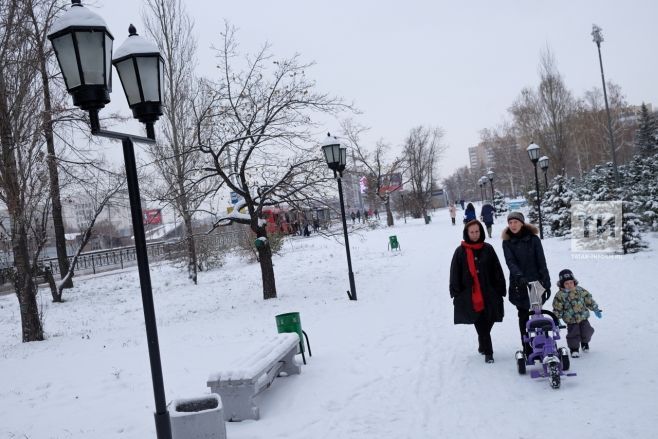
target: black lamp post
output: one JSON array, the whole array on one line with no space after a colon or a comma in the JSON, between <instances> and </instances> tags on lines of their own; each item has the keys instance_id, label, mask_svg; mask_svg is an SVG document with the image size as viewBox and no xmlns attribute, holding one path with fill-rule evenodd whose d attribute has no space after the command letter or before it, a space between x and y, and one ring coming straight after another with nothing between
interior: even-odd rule
<instances>
[{"instance_id":1,"label":"black lamp post","mask_svg":"<svg viewBox=\"0 0 658 439\"><path fill-rule=\"evenodd\" d=\"M484 200L483 191L483 185L482 178L480 178L478 179L478 183L480 190L481 199L482 201Z\"/></svg>"},{"instance_id":2,"label":"black lamp post","mask_svg":"<svg viewBox=\"0 0 658 439\"><path fill-rule=\"evenodd\" d=\"M546 156L542 156L538 161L540 168L543 170L545 182L545 192L549 192L548 191L547 170L549 166L549 158Z\"/></svg>"},{"instance_id":3,"label":"black lamp post","mask_svg":"<svg viewBox=\"0 0 658 439\"><path fill-rule=\"evenodd\" d=\"M533 164L534 168L535 181L536 185L536 202L538 213L538 217L540 232L540 238L543 239L543 231L540 202L539 189L538 177L537 170L537 163L539 159L540 147L532 142L528 147L527 150L530 159Z\"/></svg>"},{"instance_id":4,"label":"black lamp post","mask_svg":"<svg viewBox=\"0 0 658 439\"><path fill-rule=\"evenodd\" d=\"M493 182L495 175L494 171L490 170L489 170L486 175L490 183L491 187L492 204L494 204L494 187Z\"/></svg>"},{"instance_id":5,"label":"black lamp post","mask_svg":"<svg viewBox=\"0 0 658 439\"><path fill-rule=\"evenodd\" d=\"M597 46L598 54L600 65L601 76L604 95L605 107L606 107L608 131L611 148L612 158L614 171L615 183L618 188L619 184L619 176L617 166L615 145L610 112L608 102L606 86L602 62L601 49L600 50L601 44L604 40L599 26L593 24L591 34L593 38L593 42L595 42Z\"/></svg>"},{"instance_id":6,"label":"black lamp post","mask_svg":"<svg viewBox=\"0 0 658 439\"><path fill-rule=\"evenodd\" d=\"M148 260L133 142L155 144L154 123L161 114L161 97L163 78L163 61L156 45L138 36L133 25L129 27L130 36L116 52L112 61L112 48L113 38L101 17L82 6L80 0L72 0L72 7L54 23L48 36L53 45L65 82L67 90L72 96L74 105L89 112L91 129L93 135L122 141L142 298L155 403L155 424L158 439L171 439L171 428L166 403ZM129 104L134 116L146 125L147 137L102 130L99 121L98 113L110 100L111 84L111 63L117 68Z\"/></svg>"},{"instance_id":7,"label":"black lamp post","mask_svg":"<svg viewBox=\"0 0 658 439\"><path fill-rule=\"evenodd\" d=\"M357 300L357 295L352 267L348 234L344 204L342 185L342 173L346 166L347 148L341 145L339 141L328 133L326 138L322 144L323 153L328 166L333 172L338 183L339 197L343 227L347 260L348 268L348 274L351 291L346 291L350 300Z\"/></svg>"}]
</instances>

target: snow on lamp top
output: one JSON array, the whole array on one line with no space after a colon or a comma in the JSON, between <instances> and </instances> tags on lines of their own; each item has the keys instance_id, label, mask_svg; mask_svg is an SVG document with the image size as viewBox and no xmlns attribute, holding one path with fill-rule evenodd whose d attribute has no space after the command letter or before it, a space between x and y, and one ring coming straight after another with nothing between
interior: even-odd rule
<instances>
[{"instance_id":1,"label":"snow on lamp top","mask_svg":"<svg viewBox=\"0 0 658 439\"><path fill-rule=\"evenodd\" d=\"M113 57L113 62L127 56L142 54L154 54L159 53L159 49L155 43L144 38L138 35L135 27L131 24L129 28L129 36L123 44L119 48L115 50Z\"/></svg>"},{"instance_id":2,"label":"snow on lamp top","mask_svg":"<svg viewBox=\"0 0 658 439\"><path fill-rule=\"evenodd\" d=\"M103 27L109 33L105 20L100 16L89 9L83 7L80 0L72 0L72 7L63 14L59 19L55 21L51 27L50 32L51 35L59 32L70 27Z\"/></svg>"}]
</instances>

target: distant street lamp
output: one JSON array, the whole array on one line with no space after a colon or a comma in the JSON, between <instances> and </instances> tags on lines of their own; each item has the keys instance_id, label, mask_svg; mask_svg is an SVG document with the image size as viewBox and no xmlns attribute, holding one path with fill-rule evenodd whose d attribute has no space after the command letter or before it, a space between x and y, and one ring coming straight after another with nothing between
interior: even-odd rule
<instances>
[{"instance_id":1,"label":"distant street lamp","mask_svg":"<svg viewBox=\"0 0 658 439\"><path fill-rule=\"evenodd\" d=\"M607 122L609 138L611 149L615 181L616 186L619 187L619 177L616 158L616 151L612 126L611 118L608 101L601 54L601 44L604 40L599 26L593 24L591 34L597 46L601 75L607 118Z\"/></svg>"},{"instance_id":2,"label":"distant street lamp","mask_svg":"<svg viewBox=\"0 0 658 439\"><path fill-rule=\"evenodd\" d=\"M543 157L539 158L538 163L541 169L543 170L545 182L545 192L549 192L548 191L547 170L549 166L549 158L546 156L541 156Z\"/></svg>"},{"instance_id":3,"label":"distant street lamp","mask_svg":"<svg viewBox=\"0 0 658 439\"><path fill-rule=\"evenodd\" d=\"M404 193L401 193L400 195L401 197L403 213L404 220L405 224L407 223L406 218L406 212L404 198Z\"/></svg>"},{"instance_id":4,"label":"distant street lamp","mask_svg":"<svg viewBox=\"0 0 658 439\"><path fill-rule=\"evenodd\" d=\"M536 185L536 202L538 213L538 217L540 232L540 238L543 239L543 230L541 212L538 177L537 170L537 163L539 159L540 147L532 142L528 147L527 150L530 159L533 164L534 168L535 181Z\"/></svg>"},{"instance_id":5,"label":"distant street lamp","mask_svg":"<svg viewBox=\"0 0 658 439\"><path fill-rule=\"evenodd\" d=\"M89 112L91 131L93 135L122 141L142 298L156 411L155 418L157 439L171 439L171 432L169 414L167 410L149 268L133 142L155 144L154 124L162 113L161 100L163 77L163 60L156 45L138 36L133 25L129 29L130 36L112 57L113 38L102 18L82 5L80 0L72 0L72 7L53 24L48 37L52 43L68 91L72 96L74 105ZM146 125L147 137L101 130L99 120L99 112L110 100L112 63L117 69L130 107L135 118Z\"/></svg>"},{"instance_id":6,"label":"distant street lamp","mask_svg":"<svg viewBox=\"0 0 658 439\"><path fill-rule=\"evenodd\" d=\"M339 197L343 227L347 260L348 268L348 274L351 291L346 291L350 300L357 300L357 295L352 267L348 234L342 187L342 173L346 166L347 148L341 145L339 141L328 133L322 145L323 152L327 165L333 172L338 183Z\"/></svg>"},{"instance_id":7,"label":"distant street lamp","mask_svg":"<svg viewBox=\"0 0 658 439\"><path fill-rule=\"evenodd\" d=\"M489 170L486 174L489 180L491 187L492 205L494 202L494 186L493 182L495 175L494 171L493 170Z\"/></svg>"}]
</instances>

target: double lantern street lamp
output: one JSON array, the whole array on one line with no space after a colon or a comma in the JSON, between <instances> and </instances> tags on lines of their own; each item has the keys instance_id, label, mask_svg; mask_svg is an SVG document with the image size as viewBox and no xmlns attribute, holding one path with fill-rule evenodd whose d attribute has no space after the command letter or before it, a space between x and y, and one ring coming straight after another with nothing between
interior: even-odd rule
<instances>
[{"instance_id":1,"label":"double lantern street lamp","mask_svg":"<svg viewBox=\"0 0 658 439\"><path fill-rule=\"evenodd\" d=\"M545 192L549 192L548 191L547 170L549 166L549 158L546 156L541 156L538 161L539 167L543 170L545 182Z\"/></svg>"},{"instance_id":2,"label":"double lantern street lamp","mask_svg":"<svg viewBox=\"0 0 658 439\"><path fill-rule=\"evenodd\" d=\"M347 148L340 143L336 137L332 137L329 132L321 145L327 165L334 172L334 177L338 183L339 198L344 235L348 269L348 274L351 291L346 291L350 300L357 300L357 295L352 267L348 234L342 187L342 173L346 166Z\"/></svg>"},{"instance_id":3,"label":"double lantern street lamp","mask_svg":"<svg viewBox=\"0 0 658 439\"><path fill-rule=\"evenodd\" d=\"M494 171L490 170L489 170L486 175L490 183L491 187L491 195L492 205L494 202L494 187L493 182L495 175Z\"/></svg>"},{"instance_id":4,"label":"double lantern street lamp","mask_svg":"<svg viewBox=\"0 0 658 439\"><path fill-rule=\"evenodd\" d=\"M482 203L486 202L485 201L486 193L486 185L488 180L487 177L483 176L478 180L479 187L480 185Z\"/></svg>"},{"instance_id":5,"label":"double lantern street lamp","mask_svg":"<svg viewBox=\"0 0 658 439\"><path fill-rule=\"evenodd\" d=\"M527 148L528 155L534 167L534 171L536 187L536 204L538 212L538 217L540 232L540 238L543 239L543 231L541 211L539 189L537 169L537 164L539 160L540 147L534 143L531 143Z\"/></svg>"},{"instance_id":6,"label":"double lantern street lamp","mask_svg":"<svg viewBox=\"0 0 658 439\"><path fill-rule=\"evenodd\" d=\"M118 140L122 142L141 290L155 403L155 425L158 439L171 439L171 428L166 404L148 260L134 150L134 142L155 144L154 124L162 114L161 108L164 62L156 45L137 35L135 27L130 24L128 40L112 55L113 37L102 18L82 5L80 0L72 0L72 6L51 28L48 37L52 43L68 91L72 96L74 105L89 113L92 135ZM145 124L147 137L104 130L100 129L99 110L109 103L112 86L111 64L117 69L129 105L135 118Z\"/></svg>"}]
</instances>

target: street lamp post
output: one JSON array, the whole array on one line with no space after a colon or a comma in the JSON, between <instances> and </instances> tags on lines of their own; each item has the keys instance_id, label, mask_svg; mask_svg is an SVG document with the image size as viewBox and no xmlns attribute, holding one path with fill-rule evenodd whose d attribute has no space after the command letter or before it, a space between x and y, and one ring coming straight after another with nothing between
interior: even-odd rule
<instances>
[{"instance_id":1,"label":"street lamp post","mask_svg":"<svg viewBox=\"0 0 658 439\"><path fill-rule=\"evenodd\" d=\"M323 152L328 166L333 172L338 183L339 197L343 227L347 260L348 268L348 274L351 291L346 291L350 300L357 300L357 295L352 267L348 234L344 204L342 185L342 173L346 166L347 148L341 145L339 141L328 133L326 138L322 145Z\"/></svg>"},{"instance_id":2,"label":"street lamp post","mask_svg":"<svg viewBox=\"0 0 658 439\"><path fill-rule=\"evenodd\" d=\"M401 197L403 212L403 216L405 224L407 223L406 218L406 212L404 199L404 195L405 194L401 193Z\"/></svg>"},{"instance_id":3,"label":"street lamp post","mask_svg":"<svg viewBox=\"0 0 658 439\"><path fill-rule=\"evenodd\" d=\"M483 185L481 177L479 180L478 178L478 183L480 190L481 200L483 203L484 198L483 193Z\"/></svg>"},{"instance_id":4,"label":"street lamp post","mask_svg":"<svg viewBox=\"0 0 658 439\"><path fill-rule=\"evenodd\" d=\"M545 182L545 193L548 192L549 186L548 188L547 174L547 170L549 166L549 158L546 156L542 156L538 161L540 168L543 170Z\"/></svg>"},{"instance_id":5,"label":"street lamp post","mask_svg":"<svg viewBox=\"0 0 658 439\"><path fill-rule=\"evenodd\" d=\"M527 150L530 159L533 164L534 168L535 181L536 185L536 202L538 213L538 217L540 232L540 238L543 239L543 230L542 221L540 200L539 191L539 187L537 169L537 163L539 159L540 147L532 142L528 147Z\"/></svg>"},{"instance_id":6,"label":"street lamp post","mask_svg":"<svg viewBox=\"0 0 658 439\"><path fill-rule=\"evenodd\" d=\"M490 170L489 170L486 175L490 183L491 188L492 204L494 204L494 186L493 182L495 175L494 171Z\"/></svg>"},{"instance_id":7,"label":"street lamp post","mask_svg":"<svg viewBox=\"0 0 658 439\"><path fill-rule=\"evenodd\" d=\"M619 187L619 176L617 167L616 152L610 112L609 107L605 80L602 62L601 49L601 44L604 40L599 26L593 24L591 34L597 46L601 75L607 119L608 132L611 149L615 182L616 186Z\"/></svg>"},{"instance_id":8,"label":"street lamp post","mask_svg":"<svg viewBox=\"0 0 658 439\"><path fill-rule=\"evenodd\" d=\"M161 98L163 78L163 60L156 45L138 36L133 25L129 27L130 36L122 46L112 55L113 38L102 18L93 12L83 7L80 0L72 0L72 6L51 28L48 37L52 43L68 91L72 96L74 105L89 113L92 135L118 140L122 142L139 274L155 403L155 423L157 439L171 439L171 430L165 395L147 252L133 142L155 144L154 124L161 114ZM99 112L110 100L112 63L117 69L130 107L135 118L145 124L147 137L102 130L99 121Z\"/></svg>"}]
</instances>

